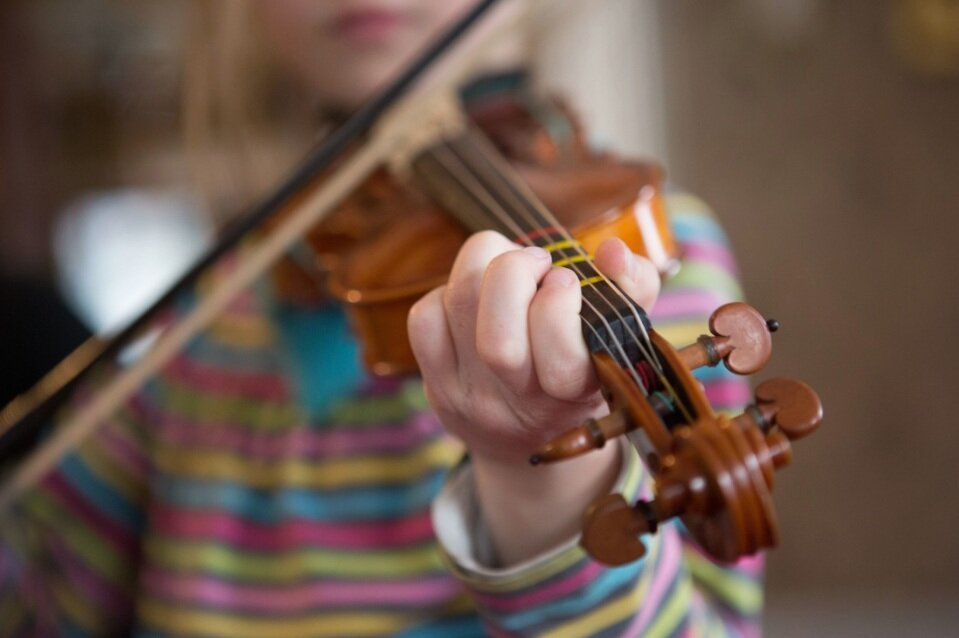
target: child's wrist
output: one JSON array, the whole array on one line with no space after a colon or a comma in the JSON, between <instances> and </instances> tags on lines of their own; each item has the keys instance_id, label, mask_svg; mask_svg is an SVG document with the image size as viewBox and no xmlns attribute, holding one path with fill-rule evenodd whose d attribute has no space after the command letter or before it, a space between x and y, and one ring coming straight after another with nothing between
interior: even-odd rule
<instances>
[{"instance_id":1,"label":"child's wrist","mask_svg":"<svg viewBox=\"0 0 959 638\"><path fill-rule=\"evenodd\" d=\"M603 449L581 457L555 464L532 466L526 461L520 463L504 460L501 456L492 457L470 454L481 508L499 555L505 564L525 559L555 546L579 532L584 511L592 500L610 490L619 474L621 453L618 445L610 445Z\"/></svg>"}]
</instances>

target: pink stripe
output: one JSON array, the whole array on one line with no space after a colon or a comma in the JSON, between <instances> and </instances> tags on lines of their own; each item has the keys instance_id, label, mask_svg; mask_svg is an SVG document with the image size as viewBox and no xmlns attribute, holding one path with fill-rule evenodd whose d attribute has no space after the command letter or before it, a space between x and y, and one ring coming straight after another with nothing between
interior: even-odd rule
<instances>
[{"instance_id":1,"label":"pink stripe","mask_svg":"<svg viewBox=\"0 0 959 638\"><path fill-rule=\"evenodd\" d=\"M676 579L679 572L681 557L681 544L678 538L678 534L673 530L668 533L663 529L661 554L656 566L652 581L640 608L639 613L623 635L641 635L655 615L660 611L665 594Z\"/></svg>"},{"instance_id":2,"label":"pink stripe","mask_svg":"<svg viewBox=\"0 0 959 638\"><path fill-rule=\"evenodd\" d=\"M141 579L144 588L156 596L186 601L191 605L209 605L222 610L238 610L274 613L295 613L313 609L349 606L384 606L388 605L423 606L442 604L459 595L462 591L459 583L449 576L411 581L353 582L314 582L287 587L242 585L200 576L184 576L159 572L150 568Z\"/></svg>"},{"instance_id":3,"label":"pink stripe","mask_svg":"<svg viewBox=\"0 0 959 638\"><path fill-rule=\"evenodd\" d=\"M92 505L66 481L60 473L56 472L48 476L43 482L44 488L54 495L60 503L88 525L94 533L115 549L126 554L132 554L137 551L138 544L135 536L125 530L118 524Z\"/></svg>"},{"instance_id":4,"label":"pink stripe","mask_svg":"<svg viewBox=\"0 0 959 638\"><path fill-rule=\"evenodd\" d=\"M195 387L199 393L221 394L280 401L289 398L290 394L283 378L275 374L232 370L226 367L212 365L180 357L173 361L167 368L170 380Z\"/></svg>"},{"instance_id":5,"label":"pink stripe","mask_svg":"<svg viewBox=\"0 0 959 638\"><path fill-rule=\"evenodd\" d=\"M515 638L516 634L505 630L496 626L493 626L489 618L483 618L483 628L490 638Z\"/></svg>"},{"instance_id":6,"label":"pink stripe","mask_svg":"<svg viewBox=\"0 0 959 638\"><path fill-rule=\"evenodd\" d=\"M759 553L755 555L742 558L732 565L723 565L722 568L727 571L735 571L751 578L755 578L762 575L764 568L765 559L763 553ZM702 558L711 562L716 560L706 554L698 544L694 542L685 542L683 551L689 553L693 553Z\"/></svg>"},{"instance_id":7,"label":"pink stripe","mask_svg":"<svg viewBox=\"0 0 959 638\"><path fill-rule=\"evenodd\" d=\"M245 431L230 423L198 423L186 420L179 416L168 415L160 435L167 443L192 447L206 447L239 453L252 459L263 460L290 458L319 458L333 456L339 457L377 452L400 453L409 451L425 442L434 440L443 429L432 415L424 412L415 415L401 427L391 423L382 427L309 429L303 428L284 429L278 432L265 432Z\"/></svg>"},{"instance_id":8,"label":"pink stripe","mask_svg":"<svg viewBox=\"0 0 959 638\"><path fill-rule=\"evenodd\" d=\"M716 379L705 384L705 392L709 403L718 409L739 407L748 404L751 400L751 393L747 382L741 378L734 378L730 379Z\"/></svg>"},{"instance_id":9,"label":"pink stripe","mask_svg":"<svg viewBox=\"0 0 959 638\"><path fill-rule=\"evenodd\" d=\"M382 376L381 377L371 376L366 379L358 394L361 397L373 397L397 393L404 384L415 378L411 375L403 376Z\"/></svg>"},{"instance_id":10,"label":"pink stripe","mask_svg":"<svg viewBox=\"0 0 959 638\"><path fill-rule=\"evenodd\" d=\"M240 519L232 515L217 512L187 511L158 506L151 510L151 524L154 530L166 535L194 540L212 540L232 546L258 551L281 551L298 548L323 547L341 549L393 548L429 541L433 536L429 512L401 519L348 524L319 522L294 519L275 525L258 524Z\"/></svg>"},{"instance_id":11,"label":"pink stripe","mask_svg":"<svg viewBox=\"0 0 959 638\"><path fill-rule=\"evenodd\" d=\"M77 556L69 551L58 538L56 541L50 544L50 548L56 559L57 570L67 577L76 591L80 593L85 601L93 604L95 608L107 613L111 610L118 611L127 606L122 603L129 602L129 596L124 594L124 590L104 580L97 574Z\"/></svg>"},{"instance_id":12,"label":"pink stripe","mask_svg":"<svg viewBox=\"0 0 959 638\"><path fill-rule=\"evenodd\" d=\"M740 638L760 638L761 634L761 621L747 618L727 612L721 608L719 613L728 628L734 628L735 632L734 635Z\"/></svg>"},{"instance_id":13,"label":"pink stripe","mask_svg":"<svg viewBox=\"0 0 959 638\"><path fill-rule=\"evenodd\" d=\"M146 476L150 467L150 463L142 448L131 443L128 438L119 434L112 426L104 429L100 442L107 453L111 462L121 467L133 477L140 478ZM135 436L130 432L128 436Z\"/></svg>"},{"instance_id":14,"label":"pink stripe","mask_svg":"<svg viewBox=\"0 0 959 638\"><path fill-rule=\"evenodd\" d=\"M711 291L701 290L687 291L666 292L658 299L650 316L654 324L659 321L668 320L680 320L685 318L694 319L702 319L710 314L718 307L728 300Z\"/></svg>"},{"instance_id":15,"label":"pink stripe","mask_svg":"<svg viewBox=\"0 0 959 638\"><path fill-rule=\"evenodd\" d=\"M496 612L507 613L542 604L567 595L583 587L596 578L603 569L595 562L589 561L586 566L571 576L561 579L546 586L521 595L511 595L504 597L478 593L474 596L477 602Z\"/></svg>"},{"instance_id":16,"label":"pink stripe","mask_svg":"<svg viewBox=\"0 0 959 638\"><path fill-rule=\"evenodd\" d=\"M684 260L693 261L699 261L715 265L720 267L730 274L736 276L738 272L738 268L731 252L724 246L704 241L691 241L683 244L683 256Z\"/></svg>"},{"instance_id":17,"label":"pink stripe","mask_svg":"<svg viewBox=\"0 0 959 638\"><path fill-rule=\"evenodd\" d=\"M694 633L698 627L696 623L691 620L702 618L706 609L706 605L700 592L694 588L691 593L691 598L689 608L689 616L685 626L681 634L682 638L695 638L699 635Z\"/></svg>"},{"instance_id":18,"label":"pink stripe","mask_svg":"<svg viewBox=\"0 0 959 638\"><path fill-rule=\"evenodd\" d=\"M763 554L760 553L753 556L748 556L737 561L733 567L735 570L751 577L758 577L762 575L764 571L764 566L765 562Z\"/></svg>"}]
</instances>

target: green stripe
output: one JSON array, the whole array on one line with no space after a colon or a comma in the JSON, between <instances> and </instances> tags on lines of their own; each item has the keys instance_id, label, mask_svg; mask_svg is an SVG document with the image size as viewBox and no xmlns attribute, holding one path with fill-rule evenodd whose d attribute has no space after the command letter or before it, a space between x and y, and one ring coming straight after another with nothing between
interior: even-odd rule
<instances>
[{"instance_id":1,"label":"green stripe","mask_svg":"<svg viewBox=\"0 0 959 638\"><path fill-rule=\"evenodd\" d=\"M644 635L649 637L668 636L676 629L688 614L691 601L692 589L691 581L687 579L682 579L676 585L669 600L660 606L660 611L644 633Z\"/></svg>"},{"instance_id":2,"label":"green stripe","mask_svg":"<svg viewBox=\"0 0 959 638\"><path fill-rule=\"evenodd\" d=\"M700 583L728 606L745 616L756 616L761 612L763 601L762 585L751 577L737 572L731 568L724 568L704 558L698 554L691 551L684 553L684 559L694 579Z\"/></svg>"},{"instance_id":3,"label":"green stripe","mask_svg":"<svg viewBox=\"0 0 959 638\"><path fill-rule=\"evenodd\" d=\"M667 288L671 292L677 292L687 289L699 292L708 287L709 292L725 299L735 300L742 298L743 292L739 282L731 274L712 264L693 262L685 262L681 269L669 282Z\"/></svg>"},{"instance_id":4,"label":"green stripe","mask_svg":"<svg viewBox=\"0 0 959 638\"><path fill-rule=\"evenodd\" d=\"M58 538L74 556L79 558L101 578L114 584L130 581L132 564L129 556L123 555L117 548L107 545L107 541L77 519L72 519L72 513L51 495L44 493L36 493L25 499L24 508L40 522L56 530ZM71 521L67 526L62 523L66 520Z\"/></svg>"},{"instance_id":5,"label":"green stripe","mask_svg":"<svg viewBox=\"0 0 959 638\"><path fill-rule=\"evenodd\" d=\"M350 552L337 549L253 552L226 547L215 541L192 542L182 538L166 538L155 536L145 542L145 552L151 561L168 569L204 572L226 580L280 584L320 577L325 578L335 577L354 578L426 577L446 573L436 546L432 543L394 551L366 551Z\"/></svg>"},{"instance_id":6,"label":"green stripe","mask_svg":"<svg viewBox=\"0 0 959 638\"><path fill-rule=\"evenodd\" d=\"M209 422L217 423L226 422L235 427L262 430L276 429L287 427L300 421L300 411L289 401L268 402L262 399L232 395L203 394L203 390L194 386L169 383L163 386L153 398L158 405L162 405L164 413L191 419L198 428Z\"/></svg>"},{"instance_id":7,"label":"green stripe","mask_svg":"<svg viewBox=\"0 0 959 638\"><path fill-rule=\"evenodd\" d=\"M362 397L340 402L333 406L330 416L331 420L339 424L352 425L381 425L385 423L402 421L410 417L415 412L424 411L429 408L422 383L418 380L404 383L398 392L388 395L372 397Z\"/></svg>"}]
</instances>

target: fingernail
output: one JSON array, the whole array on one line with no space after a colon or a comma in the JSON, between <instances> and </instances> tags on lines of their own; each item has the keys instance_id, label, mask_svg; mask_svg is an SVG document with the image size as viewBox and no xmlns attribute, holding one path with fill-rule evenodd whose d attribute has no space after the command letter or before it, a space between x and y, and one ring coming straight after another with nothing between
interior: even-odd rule
<instances>
[{"instance_id":1,"label":"fingernail","mask_svg":"<svg viewBox=\"0 0 959 638\"><path fill-rule=\"evenodd\" d=\"M550 259L550 253L544 249L538 246L529 246L522 249L525 253L539 260L546 260Z\"/></svg>"},{"instance_id":2,"label":"fingernail","mask_svg":"<svg viewBox=\"0 0 959 638\"><path fill-rule=\"evenodd\" d=\"M579 280L575 273L567 268L562 267L558 267L551 270L544 282L545 285L553 286L563 288L569 288L575 286Z\"/></svg>"}]
</instances>

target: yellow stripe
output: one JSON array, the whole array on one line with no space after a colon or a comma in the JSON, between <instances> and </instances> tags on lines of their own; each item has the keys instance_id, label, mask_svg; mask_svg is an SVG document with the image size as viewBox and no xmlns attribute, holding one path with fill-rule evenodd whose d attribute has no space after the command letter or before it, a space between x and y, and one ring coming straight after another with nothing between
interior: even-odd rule
<instances>
[{"instance_id":1,"label":"yellow stripe","mask_svg":"<svg viewBox=\"0 0 959 638\"><path fill-rule=\"evenodd\" d=\"M26 610L22 600L17 597L4 595L0 600L0 635L5 636L15 635L14 629L20 627L26 624Z\"/></svg>"},{"instance_id":2,"label":"yellow stripe","mask_svg":"<svg viewBox=\"0 0 959 638\"><path fill-rule=\"evenodd\" d=\"M698 320L670 324L662 326L656 326L657 332L675 347L680 348L690 344L695 343L700 335L708 333L708 324L702 320Z\"/></svg>"},{"instance_id":3,"label":"yellow stripe","mask_svg":"<svg viewBox=\"0 0 959 638\"><path fill-rule=\"evenodd\" d=\"M141 478L130 474L128 470L112 460L101 445L83 445L77 453L82 462L90 472L98 478L109 489L115 492L129 503L136 505L142 503L146 497L146 488ZM119 435L123 438L130 438L125 436Z\"/></svg>"},{"instance_id":4,"label":"yellow stripe","mask_svg":"<svg viewBox=\"0 0 959 638\"><path fill-rule=\"evenodd\" d=\"M259 314L248 314L241 311L229 310L221 316L210 326L209 332L216 340L223 344L251 347L268 347L276 342L276 334L273 325L263 316Z\"/></svg>"},{"instance_id":5,"label":"yellow stripe","mask_svg":"<svg viewBox=\"0 0 959 638\"><path fill-rule=\"evenodd\" d=\"M634 615L640 607L645 599L653 577L656 570L646 567L634 587L628 592L619 598L583 616L552 631L543 634L544 638L551 637L582 636L595 634L600 630L614 625ZM651 552L646 558L648 566L654 565L661 550L662 543L658 536L650 541Z\"/></svg>"},{"instance_id":6,"label":"yellow stripe","mask_svg":"<svg viewBox=\"0 0 959 638\"><path fill-rule=\"evenodd\" d=\"M195 572L200 571L215 574L226 579L274 583L284 583L308 578L323 577L420 577L444 572L439 552L434 544L404 550L367 552L351 552L336 550L307 550L253 554L246 550L238 550L213 542L191 542L176 538L152 537L145 542L145 552L154 561L170 569Z\"/></svg>"},{"instance_id":7,"label":"yellow stripe","mask_svg":"<svg viewBox=\"0 0 959 638\"><path fill-rule=\"evenodd\" d=\"M299 407L287 399L275 401L253 398L245 395L211 394L205 391L198 391L195 385L181 380L171 379L162 385L160 398L167 413L178 415L191 420L196 427L202 427L209 423L229 423L238 429L257 431L278 431L301 425L303 416Z\"/></svg>"},{"instance_id":8,"label":"yellow stripe","mask_svg":"<svg viewBox=\"0 0 959 638\"><path fill-rule=\"evenodd\" d=\"M670 635L689 611L692 593L691 581L684 577L678 584L671 597L661 608L659 613L644 633L644 636L651 638Z\"/></svg>"},{"instance_id":9,"label":"yellow stripe","mask_svg":"<svg viewBox=\"0 0 959 638\"><path fill-rule=\"evenodd\" d=\"M575 256L558 260L552 263L554 267L561 267L566 266L572 264L584 262L590 260L589 256L585 254L575 255Z\"/></svg>"},{"instance_id":10,"label":"yellow stripe","mask_svg":"<svg viewBox=\"0 0 959 638\"><path fill-rule=\"evenodd\" d=\"M707 560L697 553L691 550L684 552L684 559L694 579L701 583L729 606L746 615L755 615L761 612L763 602L763 592L758 583L748 576L731 568L724 568Z\"/></svg>"},{"instance_id":11,"label":"yellow stripe","mask_svg":"<svg viewBox=\"0 0 959 638\"><path fill-rule=\"evenodd\" d=\"M601 276L596 276L581 280L581 287L586 287L586 286L605 281L605 277Z\"/></svg>"},{"instance_id":12,"label":"yellow stripe","mask_svg":"<svg viewBox=\"0 0 959 638\"><path fill-rule=\"evenodd\" d=\"M237 615L227 615L163 604L152 601L145 601L138 606L138 614L145 627L178 635L206 635L229 636L236 638L281 638L305 636L321 637L350 635L357 636L390 635L410 625L418 618L412 614L363 612L319 614L292 619L260 618Z\"/></svg>"},{"instance_id":13,"label":"yellow stripe","mask_svg":"<svg viewBox=\"0 0 959 638\"><path fill-rule=\"evenodd\" d=\"M107 628L103 626L102 617L95 605L91 605L89 599L81 599L76 596L77 589L75 585L62 582L55 579L50 585L53 598L56 600L56 604L74 624L93 635L101 633Z\"/></svg>"},{"instance_id":14,"label":"yellow stripe","mask_svg":"<svg viewBox=\"0 0 959 638\"><path fill-rule=\"evenodd\" d=\"M175 448L162 449L156 456L157 466L163 473L193 480L219 480L257 488L292 487L323 489L406 483L421 477L430 470L452 467L462 455L462 449L447 439L438 439L423 446L413 454L405 457L364 457L336 460L326 460L321 465L310 459L286 459L267 463L254 461L241 455L203 450Z\"/></svg>"},{"instance_id":15,"label":"yellow stripe","mask_svg":"<svg viewBox=\"0 0 959 638\"><path fill-rule=\"evenodd\" d=\"M79 520L72 520L69 525L63 525L63 520L70 520L73 511L62 505L56 496L42 492L36 492L24 500L24 507L37 520L57 530L58 541L65 545L66 549L102 578L112 583L130 578L130 568L128 557L111 547L109 551L104 548L105 538Z\"/></svg>"},{"instance_id":16,"label":"yellow stripe","mask_svg":"<svg viewBox=\"0 0 959 638\"><path fill-rule=\"evenodd\" d=\"M710 207L701 199L687 193L675 192L666 195L665 201L671 215L692 215L711 218L716 218Z\"/></svg>"},{"instance_id":17,"label":"yellow stripe","mask_svg":"<svg viewBox=\"0 0 959 638\"><path fill-rule=\"evenodd\" d=\"M551 253L555 251L571 248L580 248L581 244L575 240L569 239L567 240L563 240L550 244L544 245L543 248Z\"/></svg>"}]
</instances>

